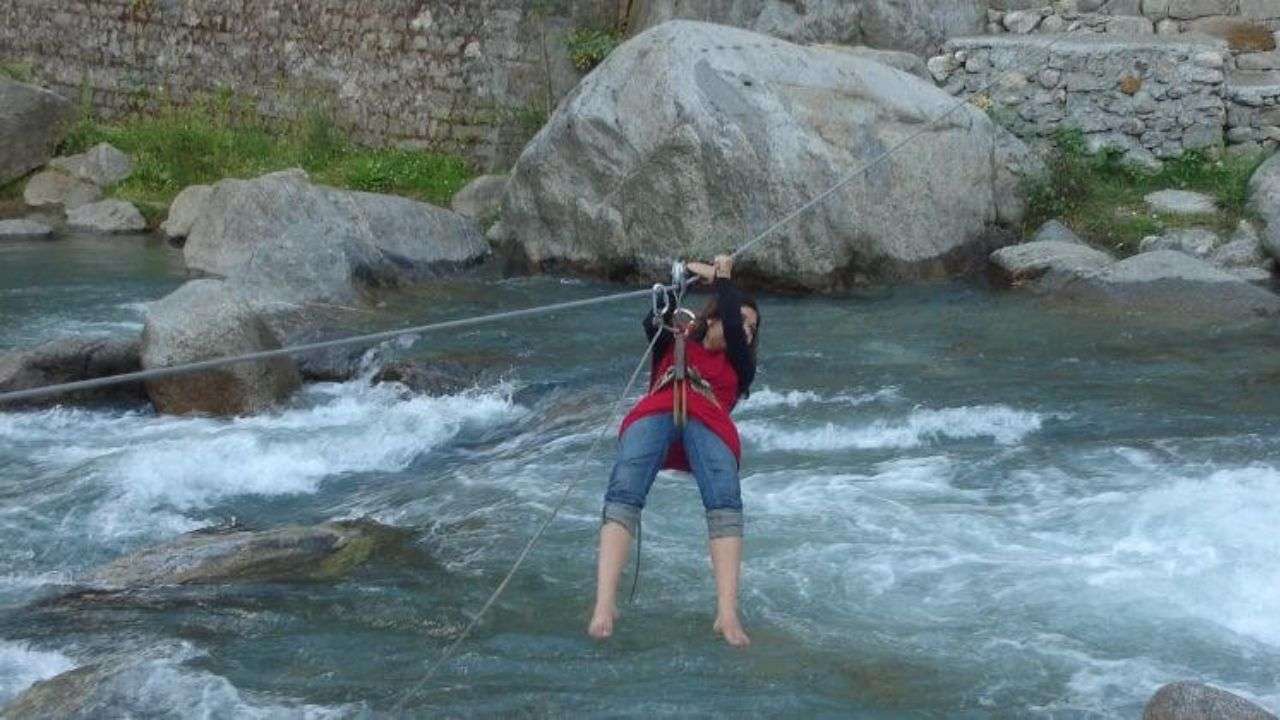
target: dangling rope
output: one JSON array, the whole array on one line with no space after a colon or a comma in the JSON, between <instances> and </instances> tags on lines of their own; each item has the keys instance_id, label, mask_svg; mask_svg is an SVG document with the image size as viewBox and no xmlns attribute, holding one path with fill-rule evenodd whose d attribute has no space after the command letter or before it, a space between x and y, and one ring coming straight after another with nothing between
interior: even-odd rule
<instances>
[{"instance_id":1,"label":"dangling rope","mask_svg":"<svg viewBox=\"0 0 1280 720\"><path fill-rule=\"evenodd\" d=\"M566 504L572 492L584 474L587 464L600 442L621 419L620 410L641 373L661 333L656 333L641 356L624 389L613 405L610 422L602 426L567 483L558 501L525 545L510 569L460 635L446 647L441 656L431 665L426 673L394 707L392 715L398 715L405 705L454 653L476 627L486 613L506 588L533 548Z\"/></svg>"}]
</instances>

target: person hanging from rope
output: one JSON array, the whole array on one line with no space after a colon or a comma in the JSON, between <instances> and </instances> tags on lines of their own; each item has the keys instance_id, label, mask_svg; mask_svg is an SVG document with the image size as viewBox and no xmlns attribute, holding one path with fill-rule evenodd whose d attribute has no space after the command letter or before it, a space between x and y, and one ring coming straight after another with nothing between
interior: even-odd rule
<instances>
[{"instance_id":1,"label":"person hanging from rope","mask_svg":"<svg viewBox=\"0 0 1280 720\"><path fill-rule=\"evenodd\" d=\"M658 471L664 469L692 470L706 512L711 560L717 596L717 613L713 627L730 645L745 646L750 643L738 616L737 600L743 541L743 516L739 478L740 440L730 414L738 399L747 397L755 374L760 315L756 301L744 296L731 281L733 257L721 254L710 264L691 261L686 267L715 290L702 312L686 324L669 300L664 317L646 316L643 329L654 346L650 392L633 407L621 424L617 456L605 497L599 544L596 601L587 633L598 640L610 637L617 614L616 599L619 577L628 557L631 540L639 531L641 512Z\"/></svg>"}]
</instances>

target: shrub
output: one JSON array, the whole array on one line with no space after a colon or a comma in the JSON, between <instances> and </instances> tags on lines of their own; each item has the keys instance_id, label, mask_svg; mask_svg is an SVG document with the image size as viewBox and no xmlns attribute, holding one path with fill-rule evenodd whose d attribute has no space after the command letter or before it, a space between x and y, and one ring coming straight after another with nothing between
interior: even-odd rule
<instances>
[{"instance_id":1,"label":"shrub","mask_svg":"<svg viewBox=\"0 0 1280 720\"><path fill-rule=\"evenodd\" d=\"M566 41L571 61L577 69L583 72L590 71L605 59L621 42L621 33L616 30L601 30L586 28L576 28L570 32Z\"/></svg>"}]
</instances>

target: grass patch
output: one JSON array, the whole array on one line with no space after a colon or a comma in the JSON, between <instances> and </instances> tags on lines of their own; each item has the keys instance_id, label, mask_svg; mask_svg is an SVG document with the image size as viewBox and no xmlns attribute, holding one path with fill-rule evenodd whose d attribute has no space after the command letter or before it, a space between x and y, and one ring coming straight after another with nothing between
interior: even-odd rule
<instances>
[{"instance_id":1,"label":"grass patch","mask_svg":"<svg viewBox=\"0 0 1280 720\"><path fill-rule=\"evenodd\" d=\"M1248 183L1263 157L1243 157L1214 160L1199 152L1187 152L1177 159L1165 161L1161 173L1149 175L1122 164L1122 154L1114 152L1087 154L1083 135L1076 130L1058 134L1048 161L1049 180L1028 189L1029 204L1023 234L1031 234L1045 221L1058 218L1089 242L1124 257L1136 253L1142 238L1174 228L1197 226L1210 228L1227 238L1242 219L1247 218ZM1202 216L1175 216L1150 213L1143 199L1147 194L1164 189L1190 190L1213 196L1218 203L1219 213Z\"/></svg>"},{"instance_id":2,"label":"grass patch","mask_svg":"<svg viewBox=\"0 0 1280 720\"><path fill-rule=\"evenodd\" d=\"M34 79L34 69L30 64L24 63L9 62L7 63L0 63L0 77L7 78L18 82L27 83L32 83Z\"/></svg>"},{"instance_id":3,"label":"grass patch","mask_svg":"<svg viewBox=\"0 0 1280 720\"><path fill-rule=\"evenodd\" d=\"M212 183L227 177L250 178L269 172L296 167L304 168L315 182L351 189L396 194L444 206L475 173L460 157L417 151L367 148L352 142L322 111L312 111L294 123L272 123L225 93L184 108L172 107L107 123L83 116L59 150L64 154L83 152L97 143L107 142L133 157L136 165L132 176L108 191L108 195L135 202L145 214L156 214L155 208L166 209L179 192L189 185Z\"/></svg>"},{"instance_id":4,"label":"grass patch","mask_svg":"<svg viewBox=\"0 0 1280 720\"><path fill-rule=\"evenodd\" d=\"M622 32L616 29L604 30L589 28L574 28L569 34L565 41L568 49L570 60L579 71L588 72L602 62L622 41Z\"/></svg>"}]
</instances>

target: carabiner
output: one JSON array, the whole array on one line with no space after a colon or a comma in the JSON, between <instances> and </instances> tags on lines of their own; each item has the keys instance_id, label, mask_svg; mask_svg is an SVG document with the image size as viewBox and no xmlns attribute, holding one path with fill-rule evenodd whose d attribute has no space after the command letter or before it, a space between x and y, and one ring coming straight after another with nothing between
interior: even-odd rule
<instances>
[{"instance_id":1,"label":"carabiner","mask_svg":"<svg viewBox=\"0 0 1280 720\"><path fill-rule=\"evenodd\" d=\"M652 288L652 308L654 318L660 322L671 309L671 299L667 292L667 288L660 283L655 283ZM659 303L661 297L661 306Z\"/></svg>"}]
</instances>

